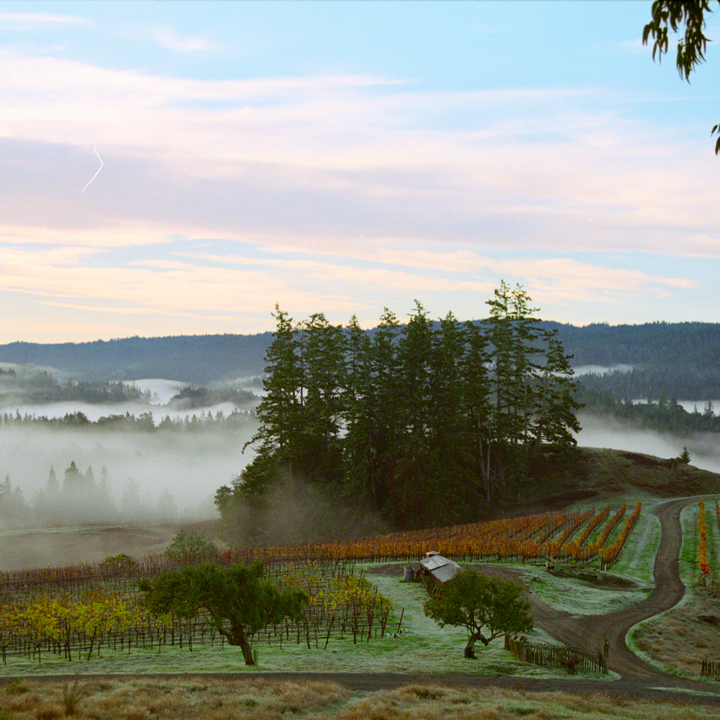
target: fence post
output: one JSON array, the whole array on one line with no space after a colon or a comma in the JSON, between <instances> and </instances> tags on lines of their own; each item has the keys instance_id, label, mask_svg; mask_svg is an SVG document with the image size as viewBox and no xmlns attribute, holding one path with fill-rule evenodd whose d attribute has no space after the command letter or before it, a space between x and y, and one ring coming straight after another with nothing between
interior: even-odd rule
<instances>
[{"instance_id":1,"label":"fence post","mask_svg":"<svg viewBox=\"0 0 720 720\"><path fill-rule=\"evenodd\" d=\"M605 640L603 645L602 662L602 671L604 674L608 674L609 645L608 640Z\"/></svg>"}]
</instances>

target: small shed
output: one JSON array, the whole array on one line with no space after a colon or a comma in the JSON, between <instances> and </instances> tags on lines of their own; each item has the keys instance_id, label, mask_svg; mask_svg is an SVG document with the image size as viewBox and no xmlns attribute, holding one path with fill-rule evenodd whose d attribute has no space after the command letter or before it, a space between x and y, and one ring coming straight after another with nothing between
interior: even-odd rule
<instances>
[{"instance_id":1,"label":"small shed","mask_svg":"<svg viewBox=\"0 0 720 720\"><path fill-rule=\"evenodd\" d=\"M440 555L437 551L427 552L425 557L420 561L423 568L423 575L427 582L428 591L432 591L434 587L437 583L444 583L451 579L461 567L457 563Z\"/></svg>"}]
</instances>

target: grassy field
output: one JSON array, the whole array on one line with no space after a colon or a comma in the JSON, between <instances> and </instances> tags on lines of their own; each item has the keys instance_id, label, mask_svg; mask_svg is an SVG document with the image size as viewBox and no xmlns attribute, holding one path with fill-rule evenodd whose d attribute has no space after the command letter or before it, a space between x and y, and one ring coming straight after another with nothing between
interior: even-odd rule
<instances>
[{"instance_id":1,"label":"grassy field","mask_svg":"<svg viewBox=\"0 0 720 720\"><path fill-rule=\"evenodd\" d=\"M250 675L255 672L385 672L412 673L465 673L515 675L534 677L568 677L563 668L545 668L520 662L504 649L502 640L498 639L479 652L477 661L465 659L463 653L467 638L466 630L449 626L442 628L424 615L423 606L428 594L422 584L401 582L401 564L394 575L373 573L377 566L362 565L366 577L386 597L392 598L394 609L388 622L386 637L354 643L351 636L331 637L326 650L323 639L309 649L304 639L299 645L295 639L281 643L255 643L259 664L256 668L244 666L239 648L202 645L191 650L165 646L160 649L133 649L129 652L116 651L102 652L88 660L75 658L70 662L57 656L44 655L41 663L26 657L12 657L0 669L0 676L66 674L70 676L101 673L108 674L239 672ZM594 673L581 673L577 677L606 679L610 677ZM544 642L550 639L540 632L536 638Z\"/></svg>"},{"instance_id":2,"label":"grassy field","mask_svg":"<svg viewBox=\"0 0 720 720\"><path fill-rule=\"evenodd\" d=\"M477 662L464 658L463 651L467 637L465 629L447 626L443 629L424 615L423 608L427 595L422 584L401 582L402 564L389 571L381 565L359 564L356 568L394 604L385 637L354 643L351 636L331 636L326 649L324 639L308 648L306 643L291 639L282 643L257 641L256 646L259 664L256 669L245 667L238 649L215 642L214 646L196 644L192 650L170 647L109 651L104 649L89 660L75 656L71 662L45 653L41 663L32 658L13 656L0 668L0 676L65 674L70 676L89 674L195 673L238 672L249 675L259 671L304 672L475 673L543 677L567 677L563 668L545 668L520 662L505 651L499 638L479 652ZM611 572L596 572L597 581L592 583L548 571L542 562L532 565L502 565L503 570L514 569L537 598L557 609L575 614L598 614L620 609L642 601L652 587L652 567L660 534L659 521L650 511L651 501L645 507L623 553ZM683 548L683 567L687 568L698 551L691 526L686 528L688 541ZM538 629L530 640L553 643L551 638ZM580 673L577 677L611 679L606 675ZM627 497L628 506L632 507L632 498Z\"/></svg>"}]
</instances>

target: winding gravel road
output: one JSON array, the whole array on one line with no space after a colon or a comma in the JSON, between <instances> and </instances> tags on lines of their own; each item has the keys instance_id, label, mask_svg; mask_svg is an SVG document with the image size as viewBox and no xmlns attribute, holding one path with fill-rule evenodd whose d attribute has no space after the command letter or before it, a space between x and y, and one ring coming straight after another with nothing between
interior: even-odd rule
<instances>
[{"instance_id":1,"label":"winding gravel road","mask_svg":"<svg viewBox=\"0 0 720 720\"><path fill-rule=\"evenodd\" d=\"M685 589L679 574L679 554L682 541L682 532L679 518L682 508L693 499L679 499L657 506L654 511L661 521L662 533L654 564L654 575L655 587L645 600L631 607L605 614L578 616L554 610L549 606L530 598L536 623L556 639L567 645L593 650L601 650L605 641L609 642L609 668L627 679L642 678L666 680L668 675L640 659L626 646L625 637L630 628L639 622L672 608L682 599Z\"/></svg>"}]
</instances>

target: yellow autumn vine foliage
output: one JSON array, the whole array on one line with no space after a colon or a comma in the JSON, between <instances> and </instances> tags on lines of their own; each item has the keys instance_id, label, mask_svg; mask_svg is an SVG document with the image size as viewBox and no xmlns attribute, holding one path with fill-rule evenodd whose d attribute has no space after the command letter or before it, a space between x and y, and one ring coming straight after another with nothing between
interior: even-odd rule
<instances>
[{"instance_id":1,"label":"yellow autumn vine foliage","mask_svg":"<svg viewBox=\"0 0 720 720\"><path fill-rule=\"evenodd\" d=\"M136 604L135 599L131 596L94 590L83 594L80 598L72 598L67 594L55 597L44 594L7 604L0 605L0 633L11 630L14 634L40 640L47 638L58 641L73 635L85 634L91 636L98 632L124 632L146 622L148 617Z\"/></svg>"}]
</instances>

